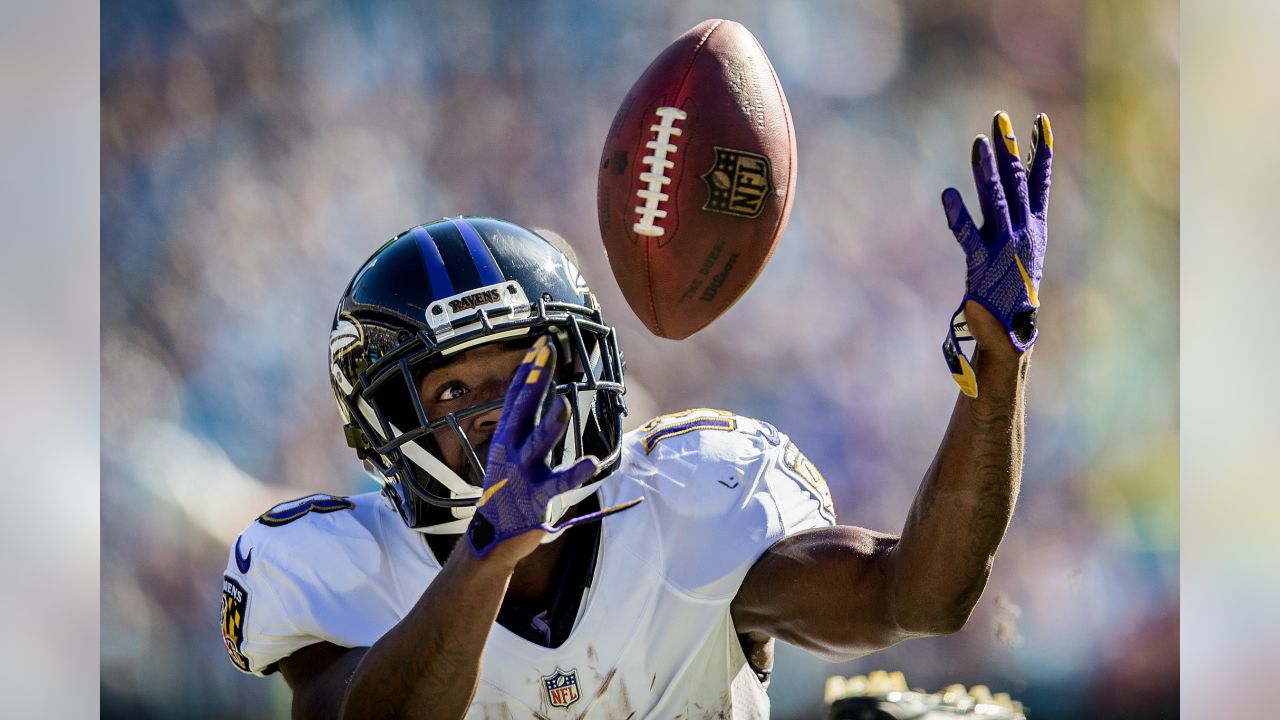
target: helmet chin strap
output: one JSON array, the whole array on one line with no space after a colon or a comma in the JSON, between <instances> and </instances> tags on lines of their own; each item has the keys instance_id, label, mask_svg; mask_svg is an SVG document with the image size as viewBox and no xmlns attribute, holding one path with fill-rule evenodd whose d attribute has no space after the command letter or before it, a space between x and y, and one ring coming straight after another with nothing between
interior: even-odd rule
<instances>
[{"instance_id":1,"label":"helmet chin strap","mask_svg":"<svg viewBox=\"0 0 1280 720\"><path fill-rule=\"evenodd\" d=\"M432 535L459 535L465 531L470 522L469 517L428 526L413 528L412 529L423 534Z\"/></svg>"},{"instance_id":2,"label":"helmet chin strap","mask_svg":"<svg viewBox=\"0 0 1280 720\"><path fill-rule=\"evenodd\" d=\"M594 493L605 480L601 479L554 497L549 504L546 515L546 523L553 525L563 518L573 507ZM423 534L434 535L460 534L465 531L474 512L474 507L453 507L454 515L466 515L450 521L413 529ZM540 542L544 544L551 542L560 537L560 532L547 534Z\"/></svg>"},{"instance_id":3,"label":"helmet chin strap","mask_svg":"<svg viewBox=\"0 0 1280 720\"><path fill-rule=\"evenodd\" d=\"M403 455L445 486L454 498L479 498L483 491L467 482L454 471L415 441L409 441L401 446L400 450ZM453 520L413 529L425 534L438 535L459 534L465 531L475 510L473 506L451 507ZM401 431L392 424L392 430L398 435Z\"/></svg>"},{"instance_id":4,"label":"helmet chin strap","mask_svg":"<svg viewBox=\"0 0 1280 720\"><path fill-rule=\"evenodd\" d=\"M420 467L449 490L455 498L479 498L482 493L482 489L468 483L436 456L426 450L415 441L409 441L400 446L401 453ZM402 432L392 423L391 427L396 436Z\"/></svg>"},{"instance_id":5,"label":"helmet chin strap","mask_svg":"<svg viewBox=\"0 0 1280 720\"><path fill-rule=\"evenodd\" d=\"M554 525L570 511L572 507L592 495L603 482L603 479L588 483L580 487L561 494L553 498L548 505L545 519L548 525ZM540 541L544 544L551 542L560 536L560 531L549 534Z\"/></svg>"}]
</instances>

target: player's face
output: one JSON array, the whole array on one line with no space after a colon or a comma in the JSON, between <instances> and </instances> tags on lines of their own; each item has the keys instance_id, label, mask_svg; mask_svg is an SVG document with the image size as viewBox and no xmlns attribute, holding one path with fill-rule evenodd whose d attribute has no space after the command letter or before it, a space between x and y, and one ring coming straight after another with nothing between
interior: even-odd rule
<instances>
[{"instance_id":1,"label":"player's face","mask_svg":"<svg viewBox=\"0 0 1280 720\"><path fill-rule=\"evenodd\" d=\"M418 391L428 418L434 419L475 405L502 399L532 340L481 346L461 353L455 360L426 371L418 381ZM486 461L489 442L497 426L502 408L496 408L460 421L461 426L482 464ZM442 431L435 434L443 461L463 478L468 477L468 465L464 448L454 432Z\"/></svg>"}]
</instances>

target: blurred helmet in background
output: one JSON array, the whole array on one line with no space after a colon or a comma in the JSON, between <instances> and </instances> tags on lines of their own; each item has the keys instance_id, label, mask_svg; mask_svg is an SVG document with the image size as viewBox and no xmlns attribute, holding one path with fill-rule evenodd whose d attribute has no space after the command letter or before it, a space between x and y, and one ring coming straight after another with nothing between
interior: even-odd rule
<instances>
[{"instance_id":1,"label":"blurred helmet in background","mask_svg":"<svg viewBox=\"0 0 1280 720\"><path fill-rule=\"evenodd\" d=\"M331 384L344 422L346 438L409 526L429 534L462 533L481 494L485 461L463 432L460 422L502 405L502 400L478 404L438 417L427 417L416 386L424 370L452 360L458 353L488 343L532 339L545 332L557 341L560 361L554 393L568 397L572 414L567 433L550 455L553 466L593 454L602 461L598 475L584 487L555 499L552 522L594 491L597 483L617 466L624 408L622 367L614 329L603 321L598 302L579 273L570 248L518 225L491 218L458 216L415 227L387 241L359 268L338 304L331 331L329 353ZM438 449L441 433L452 433L461 443L468 465L461 473L445 464Z\"/></svg>"}]
</instances>

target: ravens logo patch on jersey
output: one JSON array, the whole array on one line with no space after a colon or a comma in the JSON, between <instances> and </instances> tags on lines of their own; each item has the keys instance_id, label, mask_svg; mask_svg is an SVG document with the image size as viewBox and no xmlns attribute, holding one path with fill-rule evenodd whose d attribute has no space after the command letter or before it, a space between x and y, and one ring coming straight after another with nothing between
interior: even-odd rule
<instances>
[{"instance_id":1,"label":"ravens logo patch on jersey","mask_svg":"<svg viewBox=\"0 0 1280 720\"><path fill-rule=\"evenodd\" d=\"M224 576L221 616L221 630L227 652L232 662L243 671L247 672L251 671L248 659L240 650L244 639L244 621L248 596L247 591L234 579L229 576Z\"/></svg>"}]
</instances>

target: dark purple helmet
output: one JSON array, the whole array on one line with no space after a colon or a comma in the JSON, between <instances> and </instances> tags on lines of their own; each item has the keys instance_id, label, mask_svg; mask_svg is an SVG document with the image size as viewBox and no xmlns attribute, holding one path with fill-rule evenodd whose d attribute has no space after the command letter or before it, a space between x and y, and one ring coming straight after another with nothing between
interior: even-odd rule
<instances>
[{"instance_id":1,"label":"dark purple helmet","mask_svg":"<svg viewBox=\"0 0 1280 720\"><path fill-rule=\"evenodd\" d=\"M462 432L460 421L501 405L502 400L475 405L440 417L427 417L416 389L420 372L462 351L490 342L524 340L531 344L535 335L548 334L557 341L563 362L555 392L571 399L572 419L567 433L550 458L556 464L592 454L601 460L601 471L584 490L616 468L622 431L623 393L622 366L614 329L606 324L567 247L561 248L535 232L499 219L460 216L417 226L389 240L361 266L339 302L330 337L330 379L345 425L346 437L409 526L433 534L461 533L474 511L484 476L484 460ZM438 452L437 433L456 433L468 458L468 468L461 474L445 465ZM561 514L591 492L563 497L552 512Z\"/></svg>"}]
</instances>

